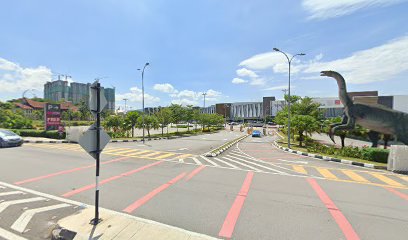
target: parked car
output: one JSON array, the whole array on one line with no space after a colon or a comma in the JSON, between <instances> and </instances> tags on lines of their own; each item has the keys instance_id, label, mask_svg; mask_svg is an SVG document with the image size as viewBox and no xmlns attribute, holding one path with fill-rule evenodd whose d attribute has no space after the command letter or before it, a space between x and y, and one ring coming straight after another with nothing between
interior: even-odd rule
<instances>
[{"instance_id":1,"label":"parked car","mask_svg":"<svg viewBox=\"0 0 408 240\"><path fill-rule=\"evenodd\" d=\"M21 146L23 143L23 138L11 131L3 129L0 129L0 147L6 147Z\"/></svg>"},{"instance_id":2,"label":"parked car","mask_svg":"<svg viewBox=\"0 0 408 240\"><path fill-rule=\"evenodd\" d=\"M254 130L252 133L252 137L261 137L261 132L258 130Z\"/></svg>"}]
</instances>

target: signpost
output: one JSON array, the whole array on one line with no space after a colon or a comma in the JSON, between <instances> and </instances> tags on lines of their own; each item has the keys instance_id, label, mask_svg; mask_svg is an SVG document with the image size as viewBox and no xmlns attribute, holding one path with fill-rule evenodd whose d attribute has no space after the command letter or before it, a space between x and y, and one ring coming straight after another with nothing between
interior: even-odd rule
<instances>
[{"instance_id":1,"label":"signpost","mask_svg":"<svg viewBox=\"0 0 408 240\"><path fill-rule=\"evenodd\" d=\"M45 111L44 115L45 119L45 129L46 131L51 130L57 130L58 128L61 124L61 113L60 104L54 104L46 103L45 106Z\"/></svg>"},{"instance_id":2,"label":"signpost","mask_svg":"<svg viewBox=\"0 0 408 240\"><path fill-rule=\"evenodd\" d=\"M100 114L101 112L106 105L107 101L104 95L99 82L95 81L90 87L89 107L92 114L96 119L96 122L80 137L79 142L82 148L90 154L96 161L96 172L95 195L95 217L89 222L93 225L97 225L101 220L99 217L99 185L100 163L100 154L107 143L109 143L110 139L109 135L101 129Z\"/></svg>"}]
</instances>

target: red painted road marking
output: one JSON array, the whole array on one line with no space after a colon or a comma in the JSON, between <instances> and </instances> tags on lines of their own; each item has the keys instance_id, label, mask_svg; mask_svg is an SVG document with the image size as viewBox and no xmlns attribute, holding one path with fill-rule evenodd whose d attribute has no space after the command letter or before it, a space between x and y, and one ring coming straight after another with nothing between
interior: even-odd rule
<instances>
[{"instance_id":1,"label":"red painted road marking","mask_svg":"<svg viewBox=\"0 0 408 240\"><path fill-rule=\"evenodd\" d=\"M184 172L171 180L168 182L155 189L146 195L136 201L127 207L123 210L124 212L131 213L138 208L143 205L150 200L156 195L166 189L180 180L187 174Z\"/></svg>"},{"instance_id":2,"label":"red painted road marking","mask_svg":"<svg viewBox=\"0 0 408 240\"><path fill-rule=\"evenodd\" d=\"M57 172L46 175L28 179L16 182L13 184L19 185L32 182L38 181L43 179L50 178L56 176L70 173L86 169L90 168L95 167L95 164L91 164L93 165L89 165L85 166ZM101 165L120 161L130 158L128 157L120 157L122 158L118 158L111 160L102 162Z\"/></svg>"},{"instance_id":3,"label":"red painted road marking","mask_svg":"<svg viewBox=\"0 0 408 240\"><path fill-rule=\"evenodd\" d=\"M347 240L358 240L360 239L356 232L354 230L351 225L342 213L330 198L318 184L315 179L312 179L308 178L307 180L312 187L315 191L321 200L325 205L345 236Z\"/></svg>"},{"instance_id":4,"label":"red painted road marking","mask_svg":"<svg viewBox=\"0 0 408 240\"><path fill-rule=\"evenodd\" d=\"M237 221L246 198L253 178L254 174L253 172L248 172L240 191L235 200L225 219L222 227L219 233L219 237L231 238L233 232Z\"/></svg>"},{"instance_id":5,"label":"red painted road marking","mask_svg":"<svg viewBox=\"0 0 408 240\"><path fill-rule=\"evenodd\" d=\"M188 181L189 180L201 171L206 167L205 165L201 165L201 166L193 170L190 174L186 176L185 181Z\"/></svg>"},{"instance_id":6,"label":"red painted road marking","mask_svg":"<svg viewBox=\"0 0 408 240\"><path fill-rule=\"evenodd\" d=\"M107 179L105 179L100 182L99 181L99 185L102 185L107 183L121 178L141 171L157 165L162 163L164 161L161 161L146 165L128 172L123 173L119 175L111 177ZM95 188L95 184L90 184L75 190L67 192L62 195L64 197L70 197L84 191Z\"/></svg>"},{"instance_id":7,"label":"red painted road marking","mask_svg":"<svg viewBox=\"0 0 408 240\"><path fill-rule=\"evenodd\" d=\"M386 187L385 187L387 190L396 195L408 201L408 195L405 194L398 191L392 188Z\"/></svg>"}]
</instances>

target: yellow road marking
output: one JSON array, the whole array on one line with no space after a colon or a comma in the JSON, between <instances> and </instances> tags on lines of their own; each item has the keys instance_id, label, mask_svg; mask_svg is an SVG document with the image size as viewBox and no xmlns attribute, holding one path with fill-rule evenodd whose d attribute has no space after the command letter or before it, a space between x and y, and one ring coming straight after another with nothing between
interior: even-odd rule
<instances>
[{"instance_id":1,"label":"yellow road marking","mask_svg":"<svg viewBox=\"0 0 408 240\"><path fill-rule=\"evenodd\" d=\"M381 174L375 173L370 173L371 175L380 180L383 182L387 183L388 185L397 186L404 186L404 185L397 182L392 179L389 178Z\"/></svg>"},{"instance_id":2,"label":"yellow road marking","mask_svg":"<svg viewBox=\"0 0 408 240\"><path fill-rule=\"evenodd\" d=\"M343 173L353 180L360 182L369 182L368 180L354 172L355 171L347 170L342 170Z\"/></svg>"},{"instance_id":3,"label":"yellow road marking","mask_svg":"<svg viewBox=\"0 0 408 240\"><path fill-rule=\"evenodd\" d=\"M162 152L155 152L145 155L141 156L143 157L150 157L156 155L164 153Z\"/></svg>"},{"instance_id":4,"label":"yellow road marking","mask_svg":"<svg viewBox=\"0 0 408 240\"><path fill-rule=\"evenodd\" d=\"M187 158L194 155L190 154L182 154L184 155L180 155L176 156L176 158L181 159Z\"/></svg>"},{"instance_id":5,"label":"yellow road marking","mask_svg":"<svg viewBox=\"0 0 408 240\"><path fill-rule=\"evenodd\" d=\"M328 170L324 168L316 168L319 172L322 175L326 178L331 179L338 179L337 177Z\"/></svg>"},{"instance_id":6,"label":"yellow road marking","mask_svg":"<svg viewBox=\"0 0 408 240\"><path fill-rule=\"evenodd\" d=\"M406 176L397 176L400 178L408 182L408 177Z\"/></svg>"},{"instance_id":7,"label":"yellow road marking","mask_svg":"<svg viewBox=\"0 0 408 240\"><path fill-rule=\"evenodd\" d=\"M129 150L114 152L117 154L121 154L133 152L137 152L141 150L135 149L131 149Z\"/></svg>"},{"instance_id":8,"label":"yellow road marking","mask_svg":"<svg viewBox=\"0 0 408 240\"><path fill-rule=\"evenodd\" d=\"M134 156L143 154L148 152L152 152L149 150L142 150L142 151L130 154L126 154L129 156Z\"/></svg>"},{"instance_id":9,"label":"yellow road marking","mask_svg":"<svg viewBox=\"0 0 408 240\"><path fill-rule=\"evenodd\" d=\"M175 153L169 153L162 155L158 157L155 157L155 159L163 159L170 156L175 155L177 154Z\"/></svg>"},{"instance_id":10,"label":"yellow road marking","mask_svg":"<svg viewBox=\"0 0 408 240\"><path fill-rule=\"evenodd\" d=\"M307 174L307 172L303 166L296 165L292 165L293 170L299 173L306 174Z\"/></svg>"},{"instance_id":11,"label":"yellow road marking","mask_svg":"<svg viewBox=\"0 0 408 240\"><path fill-rule=\"evenodd\" d=\"M113 149L108 150L102 152L104 153L110 153L114 152L119 151L129 150L129 148L115 148Z\"/></svg>"},{"instance_id":12,"label":"yellow road marking","mask_svg":"<svg viewBox=\"0 0 408 240\"><path fill-rule=\"evenodd\" d=\"M401 189L408 189L408 186L402 185L404 186L396 186L392 185L392 186L387 184L383 184L368 182L358 182L350 180L338 179L326 179L328 180L340 182L352 183L361 184L376 186L381 187L389 187Z\"/></svg>"}]
</instances>

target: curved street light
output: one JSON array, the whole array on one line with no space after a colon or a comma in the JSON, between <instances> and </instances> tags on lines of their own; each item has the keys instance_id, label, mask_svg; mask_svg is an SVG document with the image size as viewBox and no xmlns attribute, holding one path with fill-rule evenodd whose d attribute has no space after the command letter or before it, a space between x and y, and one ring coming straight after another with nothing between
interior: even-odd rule
<instances>
[{"instance_id":1,"label":"curved street light","mask_svg":"<svg viewBox=\"0 0 408 240\"><path fill-rule=\"evenodd\" d=\"M144 144L145 142L145 128L144 115L145 111L144 100L144 72L146 67L150 65L149 62L146 62L143 68L144 69L137 69L138 71L142 70L142 117L143 133L143 138L142 140Z\"/></svg>"},{"instance_id":2,"label":"curved street light","mask_svg":"<svg viewBox=\"0 0 408 240\"><path fill-rule=\"evenodd\" d=\"M290 58L289 57L286 53L282 51L277 48L273 48L273 50L281 53L284 54L287 59L289 68L288 69L288 148L290 148L290 125L291 107L291 98L290 100L291 94L290 89L291 71L291 63L293 59L297 56L302 56L307 55L303 53L299 53L294 55Z\"/></svg>"}]
</instances>

